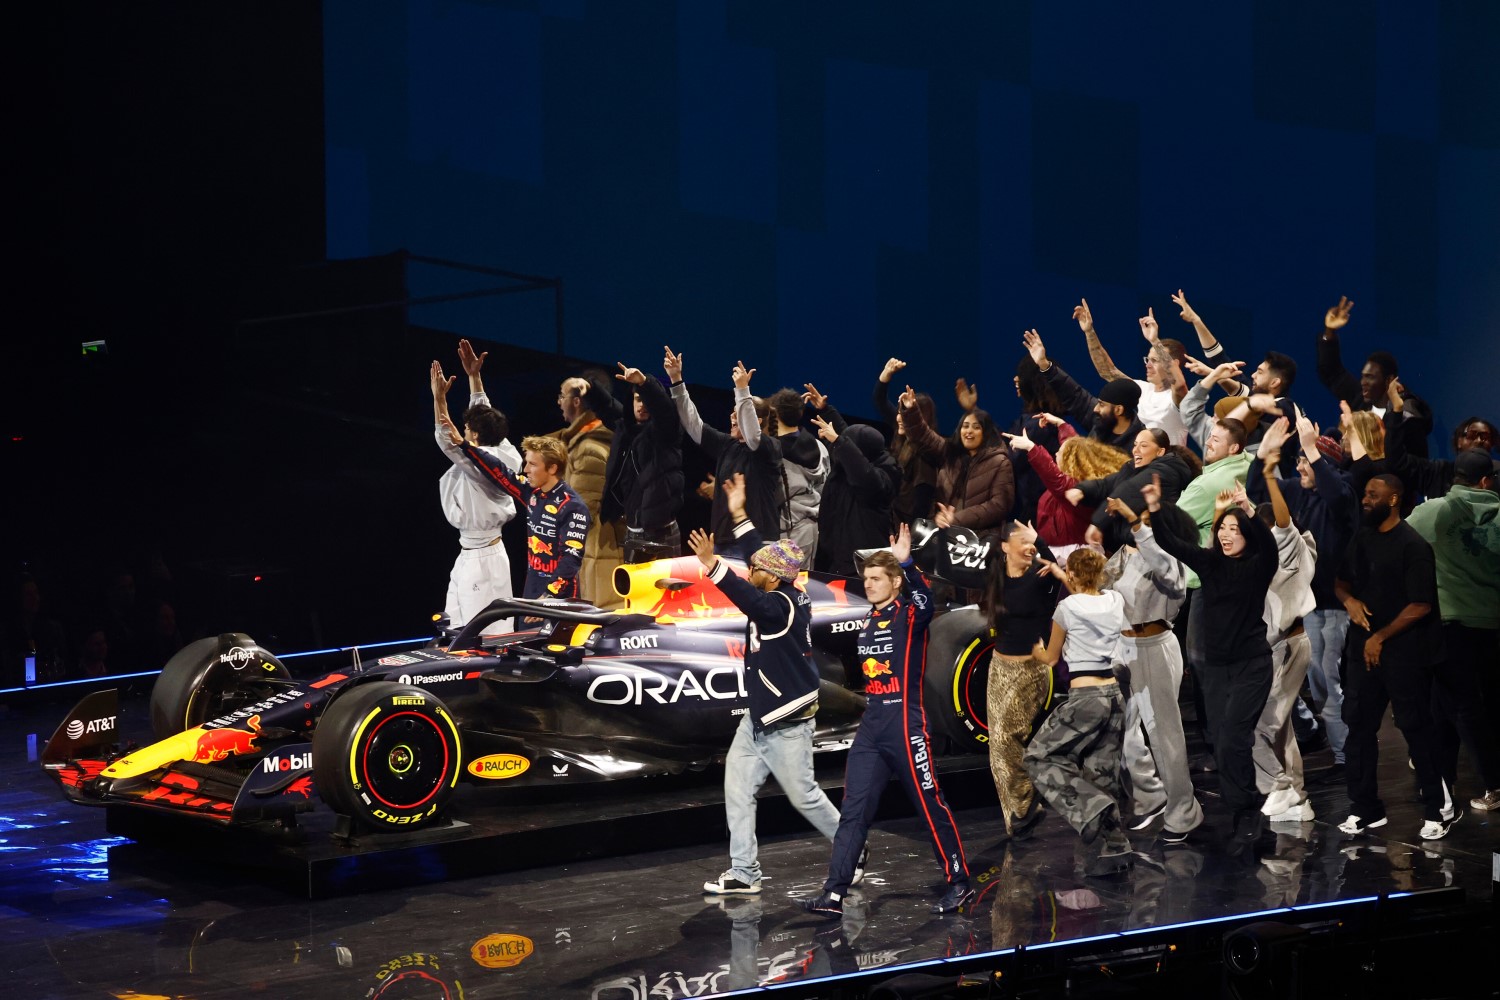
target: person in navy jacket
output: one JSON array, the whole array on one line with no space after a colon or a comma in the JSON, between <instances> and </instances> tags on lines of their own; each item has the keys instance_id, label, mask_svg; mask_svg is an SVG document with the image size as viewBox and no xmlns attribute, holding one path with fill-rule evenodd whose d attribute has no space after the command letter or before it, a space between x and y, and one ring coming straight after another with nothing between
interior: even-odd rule
<instances>
[{"instance_id":1,"label":"person in navy jacket","mask_svg":"<svg viewBox=\"0 0 1500 1000\"><path fill-rule=\"evenodd\" d=\"M894 773L926 828L947 883L945 895L930 908L935 913L954 913L975 897L956 825L937 783L922 698L928 626L933 616L933 600L928 584L910 558L910 528L902 524L888 551L875 552L865 561L862 572L866 596L873 606L859 633L857 651L866 682L867 708L847 758L844 797L828 875L820 896L800 903L807 911L832 918L843 914L843 900L857 872L863 870L865 841L882 794ZM910 594L901 593L903 578Z\"/></svg>"},{"instance_id":2,"label":"person in navy jacket","mask_svg":"<svg viewBox=\"0 0 1500 1000\"><path fill-rule=\"evenodd\" d=\"M819 672L811 657L811 601L795 583L805 561L802 550L787 538L761 546L755 524L744 515L745 485L742 473L720 483L735 521L734 536L750 552L748 580L740 578L715 552L714 539L701 529L694 529L688 542L704 567L706 579L728 597L747 617L743 671L749 703L725 759L725 807L730 836L731 866L716 879L703 883L704 892L714 894L753 894L761 892L761 871L755 834L756 792L772 774L791 803L822 834L832 840L839 824L839 813L818 784L813 769L813 739L820 684Z\"/></svg>"}]
</instances>

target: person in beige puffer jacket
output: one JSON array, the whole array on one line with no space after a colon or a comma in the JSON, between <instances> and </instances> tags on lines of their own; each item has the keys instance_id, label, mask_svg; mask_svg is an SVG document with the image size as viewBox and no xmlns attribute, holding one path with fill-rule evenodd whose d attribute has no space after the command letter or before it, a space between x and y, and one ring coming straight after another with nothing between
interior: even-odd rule
<instances>
[{"instance_id":1,"label":"person in beige puffer jacket","mask_svg":"<svg viewBox=\"0 0 1500 1000\"><path fill-rule=\"evenodd\" d=\"M594 529L588 534L579 580L583 599L605 610L617 607L623 602L614 589L612 576L622 557L620 542L623 529L619 522L609 523L601 519L601 506L605 483L605 472L614 432L587 406L584 397L591 387L590 379L572 376L562 382L558 402L567 426L550 434L564 443L568 453L568 463L564 478L584 500L593 519Z\"/></svg>"}]
</instances>

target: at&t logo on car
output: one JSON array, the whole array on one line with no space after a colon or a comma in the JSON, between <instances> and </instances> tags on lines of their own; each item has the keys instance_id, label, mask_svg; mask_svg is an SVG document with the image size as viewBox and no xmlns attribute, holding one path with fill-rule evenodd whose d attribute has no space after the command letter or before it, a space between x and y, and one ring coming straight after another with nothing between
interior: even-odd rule
<instances>
[{"instance_id":1,"label":"at&t logo on car","mask_svg":"<svg viewBox=\"0 0 1500 1000\"><path fill-rule=\"evenodd\" d=\"M262 763L262 772L267 773L288 772L298 770L312 769L312 753L307 753L296 753L285 756L274 756L266 758Z\"/></svg>"},{"instance_id":2,"label":"at&t logo on car","mask_svg":"<svg viewBox=\"0 0 1500 1000\"><path fill-rule=\"evenodd\" d=\"M116 723L115 716L88 720L74 719L67 724L66 734L69 739L76 740L88 735L114 731Z\"/></svg>"}]
</instances>

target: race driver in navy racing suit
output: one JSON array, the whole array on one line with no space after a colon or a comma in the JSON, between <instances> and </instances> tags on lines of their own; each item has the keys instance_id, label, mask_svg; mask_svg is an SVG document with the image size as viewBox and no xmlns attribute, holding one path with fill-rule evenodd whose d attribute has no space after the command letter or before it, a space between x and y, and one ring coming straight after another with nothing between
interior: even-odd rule
<instances>
[{"instance_id":1,"label":"race driver in navy racing suit","mask_svg":"<svg viewBox=\"0 0 1500 1000\"><path fill-rule=\"evenodd\" d=\"M882 794L893 773L898 778L928 832L947 883L946 893L930 909L938 914L957 912L975 897L956 825L937 784L922 700L928 626L934 614L929 586L910 558L910 529L903 524L889 551L878 551L865 560L862 575L872 610L859 633L857 650L866 683L867 706L847 758L844 796L827 879L819 897L800 903L809 912L835 918L843 913L843 900L863 859L864 845ZM906 597L901 592L903 578L911 591Z\"/></svg>"}]
</instances>

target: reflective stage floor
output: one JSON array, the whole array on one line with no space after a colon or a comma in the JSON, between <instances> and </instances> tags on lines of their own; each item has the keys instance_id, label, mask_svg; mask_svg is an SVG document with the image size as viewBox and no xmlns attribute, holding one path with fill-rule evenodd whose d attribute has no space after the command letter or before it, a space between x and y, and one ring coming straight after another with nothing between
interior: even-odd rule
<instances>
[{"instance_id":1,"label":"reflective stage floor","mask_svg":"<svg viewBox=\"0 0 1500 1000\"><path fill-rule=\"evenodd\" d=\"M1399 734L1387 729L1381 782L1392 817L1382 837L1347 838L1335 829L1348 810L1341 786L1314 788L1315 822L1274 826L1254 852L1230 858L1218 840L1227 823L1209 780L1199 788L1210 818L1203 832L1181 846L1144 842L1128 877L1088 879L1075 870L1074 834L1052 815L1024 845L996 845L1001 827L996 806L957 813L972 870L983 891L969 913L944 918L929 914L938 875L927 844L913 819L883 821L872 834L870 872L841 922L830 924L801 913L794 901L818 892L827 862L829 845L812 834L776 836L761 843L767 890L759 897L706 899L698 889L726 865L724 841L447 882L438 870L429 884L307 901L234 868L185 863L170 848L143 850L105 833L105 812L65 805L33 758L67 705L0 710L0 961L8 974L4 995L20 997L583 997L604 1000L697 997L938 959L1339 900L1457 885L1473 900L1489 900L1491 852L1500 849L1500 821L1470 810L1443 841L1417 841L1420 818ZM122 701L122 728L143 724L144 701ZM1478 787L1466 770L1461 790L1465 806ZM1325 750L1309 757L1310 770L1330 762ZM822 996L847 996L832 982ZM1472 957L1476 970L1494 960Z\"/></svg>"}]
</instances>

